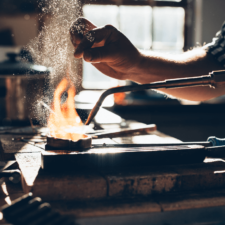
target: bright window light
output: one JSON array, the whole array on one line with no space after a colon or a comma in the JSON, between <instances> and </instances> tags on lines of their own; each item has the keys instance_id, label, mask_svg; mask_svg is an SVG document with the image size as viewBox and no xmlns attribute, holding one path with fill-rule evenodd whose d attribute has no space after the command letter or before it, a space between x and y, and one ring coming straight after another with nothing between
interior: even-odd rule
<instances>
[{"instance_id":1,"label":"bright window light","mask_svg":"<svg viewBox=\"0 0 225 225\"><path fill-rule=\"evenodd\" d=\"M151 34L152 32L152 8L149 6L120 6L119 9L119 28L123 34L125 34L136 47L140 49L150 49L152 42Z\"/></svg>"},{"instance_id":2,"label":"bright window light","mask_svg":"<svg viewBox=\"0 0 225 225\"><path fill-rule=\"evenodd\" d=\"M154 7L153 12L153 40L152 49L155 50L165 50L163 51L172 50L182 50L182 49L184 45L184 22L185 12L183 8L179 7L175 8L171 7Z\"/></svg>"}]
</instances>

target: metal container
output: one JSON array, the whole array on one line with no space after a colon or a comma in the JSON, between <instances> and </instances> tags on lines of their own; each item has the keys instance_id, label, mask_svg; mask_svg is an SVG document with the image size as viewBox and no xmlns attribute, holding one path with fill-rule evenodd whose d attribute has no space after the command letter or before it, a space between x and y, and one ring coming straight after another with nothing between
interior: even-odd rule
<instances>
[{"instance_id":1,"label":"metal container","mask_svg":"<svg viewBox=\"0 0 225 225\"><path fill-rule=\"evenodd\" d=\"M34 117L34 105L36 101L39 97L43 95L46 75L49 73L49 69L43 66L35 65L30 62L24 62L20 59L19 61L19 55L14 53L7 53L8 60L4 61L0 64L0 88L1 114L0 112L1 121L8 121L10 125L11 121L28 121L29 119Z\"/></svg>"}]
</instances>

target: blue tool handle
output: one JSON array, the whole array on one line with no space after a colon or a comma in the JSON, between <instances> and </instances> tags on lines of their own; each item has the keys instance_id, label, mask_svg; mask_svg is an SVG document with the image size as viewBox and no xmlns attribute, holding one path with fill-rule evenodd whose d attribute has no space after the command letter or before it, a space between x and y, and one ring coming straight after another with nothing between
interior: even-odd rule
<instances>
[{"instance_id":1,"label":"blue tool handle","mask_svg":"<svg viewBox=\"0 0 225 225\"><path fill-rule=\"evenodd\" d=\"M211 137L208 137L207 141L212 143L212 146L225 146L225 138L218 138L214 136L209 136Z\"/></svg>"}]
</instances>

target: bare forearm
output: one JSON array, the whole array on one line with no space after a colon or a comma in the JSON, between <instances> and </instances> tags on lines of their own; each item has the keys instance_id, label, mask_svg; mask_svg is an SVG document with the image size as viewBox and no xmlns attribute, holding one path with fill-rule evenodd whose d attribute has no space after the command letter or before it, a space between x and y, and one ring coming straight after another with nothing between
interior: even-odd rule
<instances>
[{"instance_id":1,"label":"bare forearm","mask_svg":"<svg viewBox=\"0 0 225 225\"><path fill-rule=\"evenodd\" d=\"M75 58L82 58L86 61L89 62L104 74L117 79L124 80L128 79L143 84L167 79L188 77L205 75L214 70L221 70L224 68L210 56L207 54L203 48L200 48L189 51L178 56L172 55L158 55L152 52L148 54L142 53L129 41L130 40L114 27L110 25L107 25L99 28L85 18L78 18L72 25L70 29L71 40L75 48L74 54ZM195 101L202 101L216 97L225 94L225 87L214 89L207 87L192 87L194 88L164 89L160 89L165 93L173 96L177 98L182 98Z\"/></svg>"},{"instance_id":2,"label":"bare forearm","mask_svg":"<svg viewBox=\"0 0 225 225\"><path fill-rule=\"evenodd\" d=\"M136 67L130 75L128 75L130 80L140 83L148 83L168 79L188 77L206 75L210 72L214 70L221 70L224 68L217 62L201 48L199 48L187 52L180 55L163 55L152 53L143 53ZM216 97L225 94L225 87L221 87L216 89L213 89L209 87L195 87L191 88L167 89L160 89L165 93L173 96L177 98L187 99L194 101L202 101Z\"/></svg>"}]
</instances>

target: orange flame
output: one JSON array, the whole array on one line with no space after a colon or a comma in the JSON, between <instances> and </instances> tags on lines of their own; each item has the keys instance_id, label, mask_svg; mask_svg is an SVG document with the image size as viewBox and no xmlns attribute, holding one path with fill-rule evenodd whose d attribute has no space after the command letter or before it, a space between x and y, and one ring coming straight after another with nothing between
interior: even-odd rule
<instances>
[{"instance_id":1,"label":"orange flame","mask_svg":"<svg viewBox=\"0 0 225 225\"><path fill-rule=\"evenodd\" d=\"M71 131L71 128L76 127L82 128L83 124L79 116L76 111L75 106L74 99L76 91L74 85L69 86L69 82L65 77L59 84L56 89L54 93L53 105L52 106L52 111L49 117L48 122L48 127L50 131L50 135L53 137L65 139L70 139L74 141L76 141L79 139L83 138L84 136L83 134L79 133L68 132L69 128ZM61 98L62 94L67 90L68 96L66 102L61 105Z\"/></svg>"},{"instance_id":2,"label":"orange flame","mask_svg":"<svg viewBox=\"0 0 225 225\"><path fill-rule=\"evenodd\" d=\"M126 105L126 100L125 102L126 94L123 92L119 92L121 93L114 93L114 102L118 105ZM117 87L119 87L118 85Z\"/></svg>"}]
</instances>

